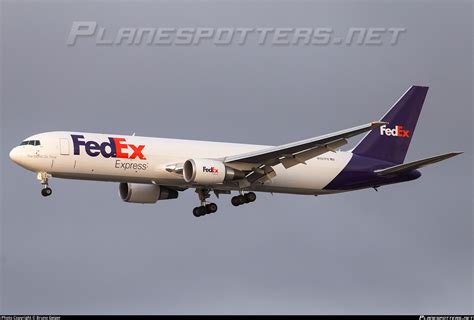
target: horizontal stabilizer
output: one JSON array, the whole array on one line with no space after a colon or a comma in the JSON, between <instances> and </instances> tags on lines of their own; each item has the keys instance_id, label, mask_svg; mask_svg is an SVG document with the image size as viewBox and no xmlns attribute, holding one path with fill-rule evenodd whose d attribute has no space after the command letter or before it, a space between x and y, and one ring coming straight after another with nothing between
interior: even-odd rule
<instances>
[{"instance_id":1,"label":"horizontal stabilizer","mask_svg":"<svg viewBox=\"0 0 474 320\"><path fill-rule=\"evenodd\" d=\"M463 153L464 152L452 152L440 155L415 161L394 166L383 169L375 170L374 172L381 176L392 174L400 173L413 170L424 167L431 164L450 158Z\"/></svg>"}]
</instances>

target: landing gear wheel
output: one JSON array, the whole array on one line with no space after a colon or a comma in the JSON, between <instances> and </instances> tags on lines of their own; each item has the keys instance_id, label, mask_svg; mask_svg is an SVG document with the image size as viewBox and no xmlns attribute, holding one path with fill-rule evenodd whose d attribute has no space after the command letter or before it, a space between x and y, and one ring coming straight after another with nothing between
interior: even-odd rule
<instances>
[{"instance_id":1,"label":"landing gear wheel","mask_svg":"<svg viewBox=\"0 0 474 320\"><path fill-rule=\"evenodd\" d=\"M247 203L252 202L254 202L256 199L256 194L254 192L250 192L244 195L244 196L246 200Z\"/></svg>"},{"instance_id":2,"label":"landing gear wheel","mask_svg":"<svg viewBox=\"0 0 474 320\"><path fill-rule=\"evenodd\" d=\"M48 187L44 188L41 191L42 196L46 197L51 195L52 193L52 189Z\"/></svg>"},{"instance_id":3,"label":"landing gear wheel","mask_svg":"<svg viewBox=\"0 0 474 320\"><path fill-rule=\"evenodd\" d=\"M206 211L209 213L214 213L216 212L218 208L216 204L215 203L211 203L207 205L206 206Z\"/></svg>"},{"instance_id":4,"label":"landing gear wheel","mask_svg":"<svg viewBox=\"0 0 474 320\"><path fill-rule=\"evenodd\" d=\"M237 206L248 203L253 202L256 200L256 195L254 192L250 192L245 194L232 197L231 201L232 205Z\"/></svg>"},{"instance_id":5,"label":"landing gear wheel","mask_svg":"<svg viewBox=\"0 0 474 320\"><path fill-rule=\"evenodd\" d=\"M235 196L233 197L232 197L231 201L232 205L237 206L239 206L241 203L239 197L240 196Z\"/></svg>"},{"instance_id":6,"label":"landing gear wheel","mask_svg":"<svg viewBox=\"0 0 474 320\"><path fill-rule=\"evenodd\" d=\"M199 207L195 207L193 210L193 215L196 217L200 217L205 215L211 213L205 206L201 206ZM216 207L217 209L217 206Z\"/></svg>"},{"instance_id":7,"label":"landing gear wheel","mask_svg":"<svg viewBox=\"0 0 474 320\"><path fill-rule=\"evenodd\" d=\"M208 213L205 207L204 206L200 206L199 208L198 206L198 210L199 216L203 216L207 214Z\"/></svg>"}]
</instances>

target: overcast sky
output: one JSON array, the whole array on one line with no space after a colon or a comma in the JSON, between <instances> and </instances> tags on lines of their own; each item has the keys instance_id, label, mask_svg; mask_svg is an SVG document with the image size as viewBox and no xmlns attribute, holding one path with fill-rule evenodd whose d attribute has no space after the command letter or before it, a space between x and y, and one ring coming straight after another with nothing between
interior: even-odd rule
<instances>
[{"instance_id":1,"label":"overcast sky","mask_svg":"<svg viewBox=\"0 0 474 320\"><path fill-rule=\"evenodd\" d=\"M339 313L473 313L473 195L472 2L438 2L418 1L413 3L274 1L169 1L159 2L137 1L2 1L1 8L1 204L1 313L213 313ZM465 151L463 155L421 170L424 175L416 181L370 190L321 197L260 194L253 204L233 208L227 195L218 200L219 212L196 220L190 211L199 203L196 194L188 189L179 199L150 205L126 204L119 199L116 183L52 180L53 196L43 199L35 175L9 161L8 151L29 135L46 131L69 130L249 143L277 145L322 134L377 120L411 84L431 86L406 160L410 161L450 151ZM259 45L254 41L244 45L216 46L207 41L195 46L96 46L94 38L79 38L75 46L65 45L73 21L95 21L113 34L119 27L330 27L343 36L349 27L406 27L396 45L361 45L285 46Z\"/></svg>"}]
</instances>

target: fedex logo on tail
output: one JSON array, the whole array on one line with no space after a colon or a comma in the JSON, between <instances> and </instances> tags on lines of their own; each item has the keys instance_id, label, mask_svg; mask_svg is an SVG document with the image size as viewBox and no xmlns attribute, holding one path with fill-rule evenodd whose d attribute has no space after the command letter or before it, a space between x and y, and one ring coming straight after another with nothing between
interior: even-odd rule
<instances>
[{"instance_id":1,"label":"fedex logo on tail","mask_svg":"<svg viewBox=\"0 0 474 320\"><path fill-rule=\"evenodd\" d=\"M215 174L219 173L219 172L218 168L211 166L213 167L209 167L203 166L203 172L211 173Z\"/></svg>"},{"instance_id":2,"label":"fedex logo on tail","mask_svg":"<svg viewBox=\"0 0 474 320\"><path fill-rule=\"evenodd\" d=\"M380 127L380 135L392 136L405 138L409 138L409 130L403 129L403 126L399 125L396 125L394 129L389 128L388 129L386 125L384 125Z\"/></svg>"},{"instance_id":3,"label":"fedex logo on tail","mask_svg":"<svg viewBox=\"0 0 474 320\"><path fill-rule=\"evenodd\" d=\"M88 155L92 157L96 157L100 154L105 158L112 158L137 159L146 160L146 158L142 152L145 146L146 145L139 145L127 144L125 138L117 138L109 137L107 142L98 143L98 142L90 140L91 141L85 141L83 135L71 135L73 143L74 151L74 155L80 155L81 146L84 146L85 150Z\"/></svg>"}]
</instances>

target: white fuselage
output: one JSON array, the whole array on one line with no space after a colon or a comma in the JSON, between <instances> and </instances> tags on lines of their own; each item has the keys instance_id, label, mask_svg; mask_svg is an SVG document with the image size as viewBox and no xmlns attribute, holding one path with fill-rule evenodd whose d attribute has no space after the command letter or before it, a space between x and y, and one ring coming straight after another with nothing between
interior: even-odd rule
<instances>
[{"instance_id":1,"label":"white fuselage","mask_svg":"<svg viewBox=\"0 0 474 320\"><path fill-rule=\"evenodd\" d=\"M39 145L31 144L16 146L9 155L15 162L27 169L36 172L43 172L60 178L153 184L186 188L196 186L185 182L182 175L166 170L167 166L183 163L188 159L205 158L221 158L267 148L270 146L214 142L105 134L70 132L49 132L28 137L27 141L39 141ZM274 166L276 177L259 185L250 187L245 190L300 194L322 194L335 192L323 190L343 169L352 157L352 153L339 151L325 153L302 164L286 169L281 164ZM220 190L238 190L235 185L224 183L210 186ZM113 156L109 140L117 138L118 149ZM71 135L84 136L74 140Z\"/></svg>"}]
</instances>

